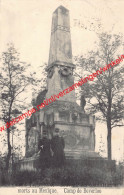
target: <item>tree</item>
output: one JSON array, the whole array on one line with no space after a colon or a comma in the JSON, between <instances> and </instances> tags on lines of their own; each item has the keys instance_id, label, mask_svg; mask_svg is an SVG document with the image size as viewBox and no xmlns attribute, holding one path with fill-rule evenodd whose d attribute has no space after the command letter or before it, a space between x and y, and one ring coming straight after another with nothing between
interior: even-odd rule
<instances>
[{"instance_id":1,"label":"tree","mask_svg":"<svg viewBox=\"0 0 124 195\"><path fill-rule=\"evenodd\" d=\"M111 157L111 138L112 128L119 126L123 126L123 120L124 104L123 99L124 101L123 92L123 85L124 79L123 75L124 71L123 62L118 65L111 68L104 72L104 71L92 81L85 83L82 87L81 93L86 97L87 101L88 108L92 113L96 113L96 119L97 119L103 122L106 122L108 135L107 136L107 142L108 158L110 161ZM78 68L79 67L80 68L88 75L95 72L107 64L107 65L112 61L116 60L122 53L120 53L121 49L122 37L119 35L112 35L105 33L103 33L99 35L99 43L98 43L96 51L90 51L87 56L87 58L84 58L84 56L77 56L75 59ZM79 75L81 78L83 77Z\"/></svg>"},{"instance_id":2,"label":"tree","mask_svg":"<svg viewBox=\"0 0 124 195\"><path fill-rule=\"evenodd\" d=\"M30 65L20 61L19 53L16 50L12 44L11 43L8 47L7 51L3 52L2 55L1 60L0 79L1 100L0 104L1 108L1 120L2 120L6 123L11 121L13 117L19 115L23 110L27 108L27 105L23 103L26 100L27 96L22 96L22 93L27 91L30 87L34 85L38 85L39 80L35 80L35 72L33 73L31 72ZM9 166L9 162L10 160L12 147L11 145L10 134L12 130L12 127L8 127L6 130L7 134L7 139L8 151L6 161L6 170L8 170Z\"/></svg>"},{"instance_id":3,"label":"tree","mask_svg":"<svg viewBox=\"0 0 124 195\"><path fill-rule=\"evenodd\" d=\"M101 134L100 136L99 149L99 153L103 156L104 156L105 150L105 143L103 142L103 138Z\"/></svg>"}]
</instances>

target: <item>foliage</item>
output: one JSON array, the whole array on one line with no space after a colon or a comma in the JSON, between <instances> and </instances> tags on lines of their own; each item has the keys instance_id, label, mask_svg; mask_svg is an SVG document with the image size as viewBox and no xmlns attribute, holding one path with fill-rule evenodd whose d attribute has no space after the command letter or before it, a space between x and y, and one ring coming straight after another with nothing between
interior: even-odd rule
<instances>
[{"instance_id":1,"label":"foliage","mask_svg":"<svg viewBox=\"0 0 124 195\"><path fill-rule=\"evenodd\" d=\"M24 103L28 97L27 95L23 95L25 91L26 92L29 92L30 88L31 89L35 91L32 86L35 86L35 89L40 88L41 88L39 84L42 81L38 79L35 77L36 73L31 71L31 65L21 61L20 59L20 55L12 44L9 44L7 49L6 51L2 53L1 61L0 78L0 86L1 94L0 96L1 100L0 104L1 112L0 120L6 123L10 121L14 118L21 114L24 110L28 108L29 110L29 105L25 104ZM13 126L6 129L8 152L6 162L6 168L8 171L10 158L11 157L12 149L14 149L13 144L10 140L12 136L12 140L14 135L18 137L20 136L16 134L17 130L17 126ZM22 123L18 124L21 125L21 124Z\"/></svg>"},{"instance_id":2,"label":"foliage","mask_svg":"<svg viewBox=\"0 0 124 195\"><path fill-rule=\"evenodd\" d=\"M13 182L9 184L11 185L15 185L24 186L28 185L33 186L38 186L42 185L49 186L115 186L122 185L123 179L123 172L122 174L123 167L119 166L118 165L117 170L112 171L109 169L110 170L106 170L103 168L98 168L97 165L92 167L78 163L76 164L77 166L75 170L75 164L69 164L64 167L60 168L49 168L42 170L37 170L37 172L31 171L16 171L13 177Z\"/></svg>"}]
</instances>

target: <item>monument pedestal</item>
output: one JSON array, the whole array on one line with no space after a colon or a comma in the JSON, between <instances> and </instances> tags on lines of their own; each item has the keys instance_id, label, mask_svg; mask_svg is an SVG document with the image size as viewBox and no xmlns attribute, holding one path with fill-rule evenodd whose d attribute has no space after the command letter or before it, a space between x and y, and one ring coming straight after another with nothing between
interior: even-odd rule
<instances>
[{"instance_id":1,"label":"monument pedestal","mask_svg":"<svg viewBox=\"0 0 124 195\"><path fill-rule=\"evenodd\" d=\"M94 151L95 149L95 135L94 131L95 127L95 120L94 116L88 115L87 115L77 103L74 103L62 101L57 101L55 102L50 104L40 111L40 116L39 121L41 125L41 133L46 130L49 138L50 140L53 136L56 128L60 129L59 130L59 135L64 138L65 144L65 155L67 152L67 157L70 152L70 157L72 154L72 158L78 158L76 157L77 155L75 154L81 154L81 151Z\"/></svg>"}]
</instances>

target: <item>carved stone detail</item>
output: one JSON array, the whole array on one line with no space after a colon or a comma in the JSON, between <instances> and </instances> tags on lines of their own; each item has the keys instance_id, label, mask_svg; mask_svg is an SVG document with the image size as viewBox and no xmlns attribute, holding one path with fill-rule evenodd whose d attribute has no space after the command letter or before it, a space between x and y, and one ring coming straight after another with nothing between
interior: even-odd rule
<instances>
[{"instance_id":1,"label":"carved stone detail","mask_svg":"<svg viewBox=\"0 0 124 195\"><path fill-rule=\"evenodd\" d=\"M50 67L52 68L49 68L48 73L48 78L52 78L54 71L54 67Z\"/></svg>"},{"instance_id":2,"label":"carved stone detail","mask_svg":"<svg viewBox=\"0 0 124 195\"><path fill-rule=\"evenodd\" d=\"M68 67L60 67L58 73L59 71L59 75L60 74L63 76L68 76L73 74L72 68Z\"/></svg>"},{"instance_id":3,"label":"carved stone detail","mask_svg":"<svg viewBox=\"0 0 124 195\"><path fill-rule=\"evenodd\" d=\"M57 30L62 30L68 32L70 32L70 28L65 26L57 25L59 26L57 26L53 29L52 30L51 34L52 33L53 33Z\"/></svg>"}]
</instances>

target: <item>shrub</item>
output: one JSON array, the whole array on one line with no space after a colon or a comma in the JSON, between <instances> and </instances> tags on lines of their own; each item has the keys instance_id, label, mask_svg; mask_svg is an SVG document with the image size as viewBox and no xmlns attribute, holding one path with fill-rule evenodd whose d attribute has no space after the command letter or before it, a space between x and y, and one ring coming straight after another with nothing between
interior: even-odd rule
<instances>
[{"instance_id":1,"label":"shrub","mask_svg":"<svg viewBox=\"0 0 124 195\"><path fill-rule=\"evenodd\" d=\"M107 171L103 169L98 168L97 166L91 167L88 165L78 162L76 163L66 164L64 167L60 168L55 168L51 167L41 171L37 170L37 172L30 171L16 171L12 177L13 185L24 186L26 185L35 186L47 185L52 186L113 186L122 185L123 179L123 171L122 173L123 166L117 166L117 167L116 171L111 171L109 168Z\"/></svg>"}]
</instances>

